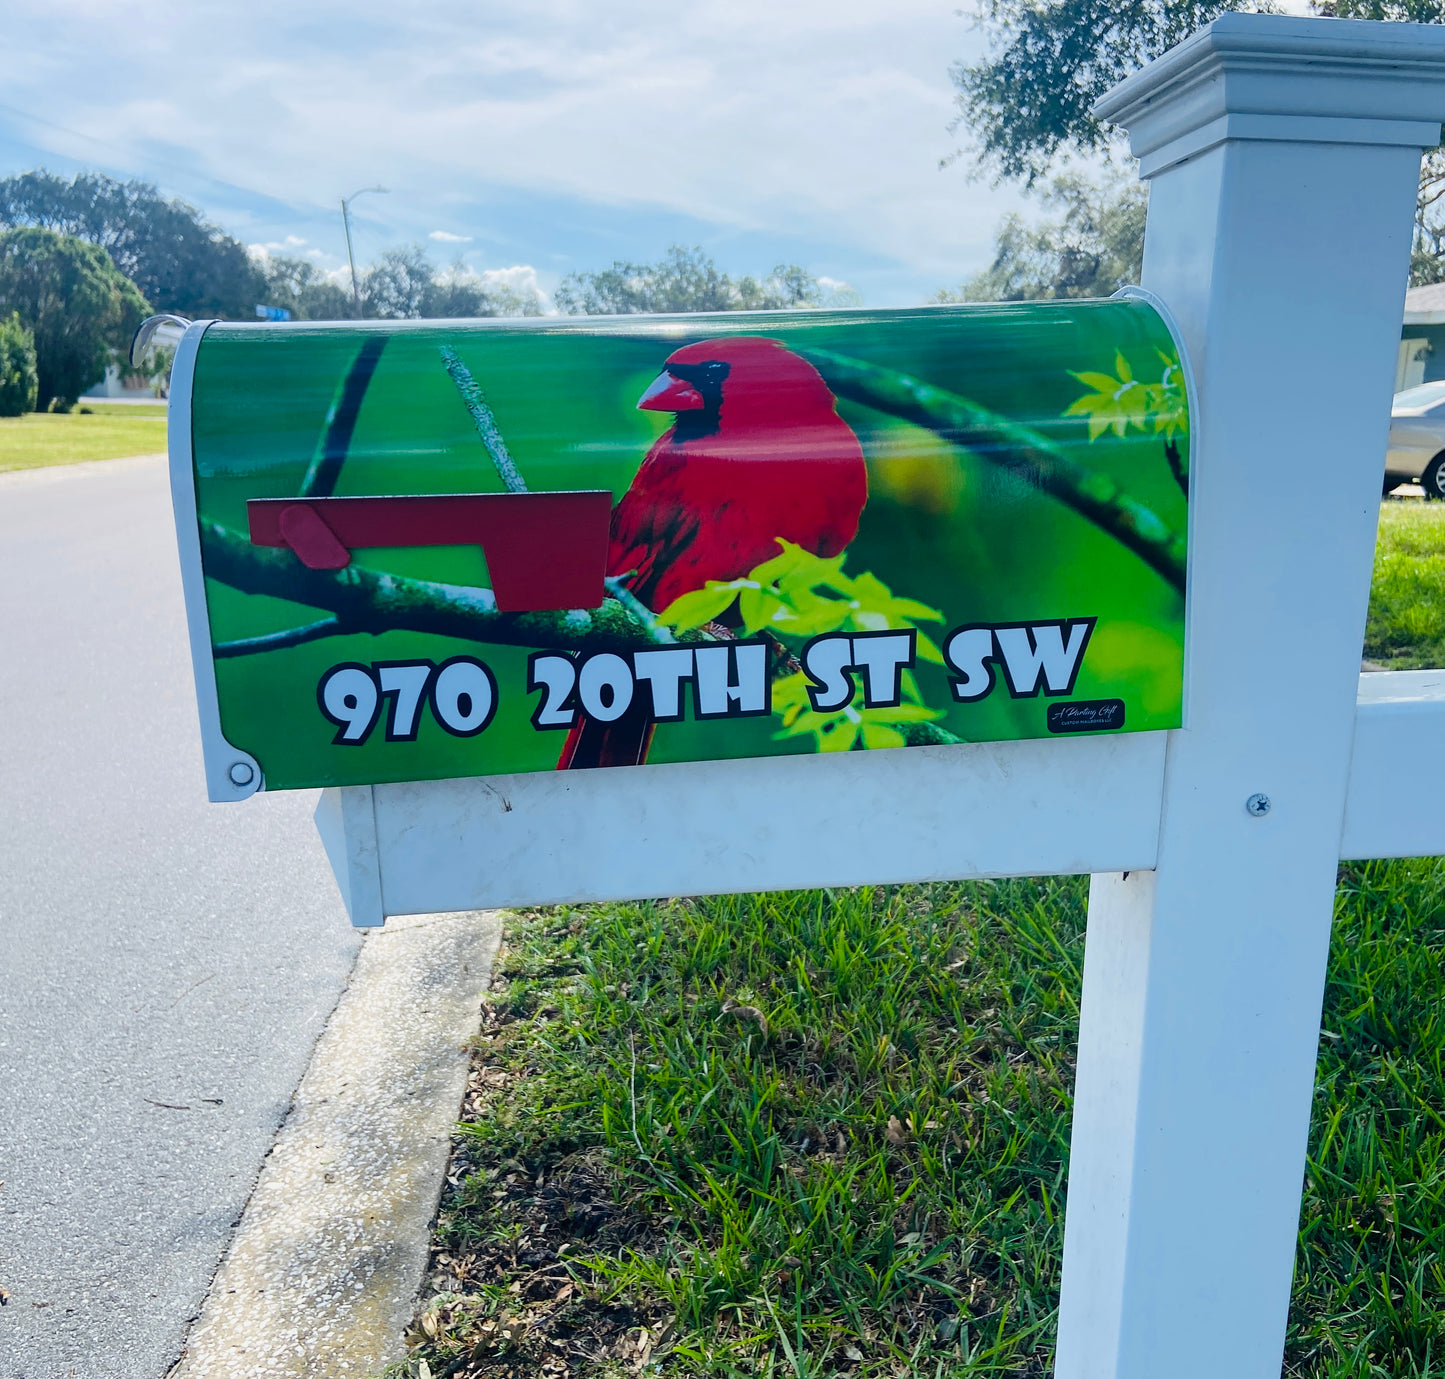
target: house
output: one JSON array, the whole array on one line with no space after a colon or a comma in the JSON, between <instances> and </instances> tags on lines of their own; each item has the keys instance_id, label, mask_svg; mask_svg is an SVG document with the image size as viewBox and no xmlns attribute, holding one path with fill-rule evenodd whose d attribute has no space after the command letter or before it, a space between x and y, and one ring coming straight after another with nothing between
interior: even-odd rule
<instances>
[{"instance_id":1,"label":"house","mask_svg":"<svg viewBox=\"0 0 1445 1379\"><path fill-rule=\"evenodd\" d=\"M110 362L106 367L104 378L81 395L80 401L95 400L119 400L152 402L165 397L165 390L156 391L150 380L139 374L128 372L123 376L118 362Z\"/></svg>"},{"instance_id":2,"label":"house","mask_svg":"<svg viewBox=\"0 0 1445 1379\"><path fill-rule=\"evenodd\" d=\"M1445 282L1407 289L1403 327L1398 359L1395 388L1397 392L1420 383L1445 378Z\"/></svg>"}]
</instances>

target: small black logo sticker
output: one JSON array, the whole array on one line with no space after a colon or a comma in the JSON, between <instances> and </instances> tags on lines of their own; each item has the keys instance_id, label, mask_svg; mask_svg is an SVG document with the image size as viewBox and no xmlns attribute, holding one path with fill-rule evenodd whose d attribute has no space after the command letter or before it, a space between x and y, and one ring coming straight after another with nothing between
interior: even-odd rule
<instances>
[{"instance_id":1,"label":"small black logo sticker","mask_svg":"<svg viewBox=\"0 0 1445 1379\"><path fill-rule=\"evenodd\" d=\"M1125 719L1125 704L1120 698L1088 701L1055 702L1048 705L1046 724L1051 733L1093 732L1122 729Z\"/></svg>"}]
</instances>

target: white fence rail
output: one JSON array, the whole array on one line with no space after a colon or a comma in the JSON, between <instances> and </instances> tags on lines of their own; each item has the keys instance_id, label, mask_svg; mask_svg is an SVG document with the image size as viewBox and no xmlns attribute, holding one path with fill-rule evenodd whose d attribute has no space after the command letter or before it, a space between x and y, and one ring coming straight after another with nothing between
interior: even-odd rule
<instances>
[{"instance_id":1,"label":"white fence rail","mask_svg":"<svg viewBox=\"0 0 1445 1379\"><path fill-rule=\"evenodd\" d=\"M1424 671L1368 674L1361 677L1340 853L1342 859L1445 855L1445 671Z\"/></svg>"}]
</instances>

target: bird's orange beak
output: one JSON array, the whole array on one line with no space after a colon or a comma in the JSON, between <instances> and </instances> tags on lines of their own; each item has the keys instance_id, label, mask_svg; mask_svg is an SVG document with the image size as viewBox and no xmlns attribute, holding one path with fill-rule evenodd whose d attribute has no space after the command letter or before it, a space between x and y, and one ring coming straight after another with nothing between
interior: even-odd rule
<instances>
[{"instance_id":1,"label":"bird's orange beak","mask_svg":"<svg viewBox=\"0 0 1445 1379\"><path fill-rule=\"evenodd\" d=\"M698 390L684 380L665 370L645 390L636 404L638 409L678 412L702 409L705 405L703 397Z\"/></svg>"}]
</instances>

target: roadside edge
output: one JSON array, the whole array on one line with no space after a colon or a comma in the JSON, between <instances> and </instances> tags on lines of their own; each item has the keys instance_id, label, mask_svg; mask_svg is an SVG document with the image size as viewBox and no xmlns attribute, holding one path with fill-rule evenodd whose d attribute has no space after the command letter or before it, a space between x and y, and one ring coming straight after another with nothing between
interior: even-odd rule
<instances>
[{"instance_id":1,"label":"roadside edge","mask_svg":"<svg viewBox=\"0 0 1445 1379\"><path fill-rule=\"evenodd\" d=\"M170 1379L253 1379L259 1375L338 1379L371 1375L404 1354L402 1336L416 1302L468 1072L472 1039L501 936L500 911L395 918L365 940L349 983L316 1047L204 1306Z\"/></svg>"}]
</instances>

